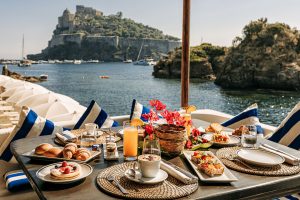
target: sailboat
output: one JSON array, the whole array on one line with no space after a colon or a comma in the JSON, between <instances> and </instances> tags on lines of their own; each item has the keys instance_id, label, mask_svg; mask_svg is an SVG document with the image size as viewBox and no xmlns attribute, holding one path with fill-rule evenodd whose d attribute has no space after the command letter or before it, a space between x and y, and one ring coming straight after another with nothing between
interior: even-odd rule
<instances>
[{"instance_id":1,"label":"sailboat","mask_svg":"<svg viewBox=\"0 0 300 200\"><path fill-rule=\"evenodd\" d=\"M22 46L22 58L18 65L20 67L30 67L32 63L32 61L25 58L24 55L24 35L23 33Z\"/></svg>"},{"instance_id":2,"label":"sailboat","mask_svg":"<svg viewBox=\"0 0 300 200\"><path fill-rule=\"evenodd\" d=\"M144 39L141 46L141 47L139 51L139 53L137 59L134 63L134 65L138 65L149 66L155 65L157 63L151 58L149 58L139 59L142 49L144 45Z\"/></svg>"}]
</instances>

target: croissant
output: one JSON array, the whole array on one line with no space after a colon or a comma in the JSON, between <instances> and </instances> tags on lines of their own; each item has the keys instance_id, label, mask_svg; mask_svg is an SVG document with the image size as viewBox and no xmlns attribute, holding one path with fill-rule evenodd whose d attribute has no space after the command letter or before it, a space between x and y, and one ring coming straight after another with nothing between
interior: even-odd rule
<instances>
[{"instance_id":1,"label":"croissant","mask_svg":"<svg viewBox=\"0 0 300 200\"><path fill-rule=\"evenodd\" d=\"M74 143L70 143L66 144L63 150L63 157L67 159L71 159L73 157L77 150L77 145Z\"/></svg>"},{"instance_id":2,"label":"croissant","mask_svg":"<svg viewBox=\"0 0 300 200\"><path fill-rule=\"evenodd\" d=\"M79 160L84 161L88 159L91 155L90 151L84 148L79 148L76 153L75 156L77 160Z\"/></svg>"}]
</instances>

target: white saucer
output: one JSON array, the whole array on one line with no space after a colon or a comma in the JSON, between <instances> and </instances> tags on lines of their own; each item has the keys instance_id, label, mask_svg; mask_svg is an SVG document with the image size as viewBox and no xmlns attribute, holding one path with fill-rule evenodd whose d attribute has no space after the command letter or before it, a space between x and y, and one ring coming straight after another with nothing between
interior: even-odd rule
<instances>
[{"instance_id":1,"label":"white saucer","mask_svg":"<svg viewBox=\"0 0 300 200\"><path fill-rule=\"evenodd\" d=\"M91 166L87 164L83 163L80 164L78 163L81 167L81 172L79 176L73 179L62 180L58 180L51 178L50 174L50 170L54 168L56 164L61 164L61 162L59 163L55 163L45 166L41 168L36 172L36 176L43 181L51 183L60 184L67 184L71 183L76 182L84 178L85 178L91 174L93 170Z\"/></svg>"},{"instance_id":2,"label":"white saucer","mask_svg":"<svg viewBox=\"0 0 300 200\"><path fill-rule=\"evenodd\" d=\"M168 176L167 172L164 172L166 171L160 169L157 175L153 178L149 178L141 177L141 179L136 179L128 174L129 168L127 171L126 169L124 176L125 174L125 177L132 181L143 184L156 184L162 182L168 178Z\"/></svg>"},{"instance_id":3,"label":"white saucer","mask_svg":"<svg viewBox=\"0 0 300 200\"><path fill-rule=\"evenodd\" d=\"M237 151L237 154L240 159L250 164L251 164L264 167L269 167L281 164L286 160L283 157L273 153L266 151L258 149L242 149Z\"/></svg>"}]
</instances>

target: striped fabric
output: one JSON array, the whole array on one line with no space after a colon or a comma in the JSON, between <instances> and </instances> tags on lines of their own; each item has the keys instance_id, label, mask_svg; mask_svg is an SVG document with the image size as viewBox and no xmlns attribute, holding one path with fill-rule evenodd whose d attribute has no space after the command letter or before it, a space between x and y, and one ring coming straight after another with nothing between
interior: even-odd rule
<instances>
[{"instance_id":1,"label":"striped fabric","mask_svg":"<svg viewBox=\"0 0 300 200\"><path fill-rule=\"evenodd\" d=\"M276 198L272 200L300 200L300 193L296 193L298 194L288 195L284 197Z\"/></svg>"},{"instance_id":2,"label":"striped fabric","mask_svg":"<svg viewBox=\"0 0 300 200\"><path fill-rule=\"evenodd\" d=\"M263 130L260 124L258 116L258 108L257 104L253 104L243 111L237 115L232 118L221 124L223 126L228 127L233 129L238 128L242 125L256 125L258 134L263 134Z\"/></svg>"},{"instance_id":3,"label":"striped fabric","mask_svg":"<svg viewBox=\"0 0 300 200\"><path fill-rule=\"evenodd\" d=\"M281 144L297 150L300 150L300 102L299 102L281 123L274 133L274 134L268 139L274 142L279 143Z\"/></svg>"},{"instance_id":4,"label":"striped fabric","mask_svg":"<svg viewBox=\"0 0 300 200\"><path fill-rule=\"evenodd\" d=\"M16 140L24 138L31 137L47 135L55 134L57 132L62 132L63 128L55 125L50 121L38 116L35 112L27 107L24 106L21 111L20 114L19 122L18 123L15 127L10 135L8 136L0 147L0 159L7 161L11 160L13 156L11 151L10 150L10 143Z\"/></svg>"},{"instance_id":5,"label":"striped fabric","mask_svg":"<svg viewBox=\"0 0 300 200\"><path fill-rule=\"evenodd\" d=\"M74 127L74 129L79 129L84 128L85 124L88 123L96 123L99 127L100 128L109 128L118 126L118 122L115 121L111 119L105 111L93 100L88 107Z\"/></svg>"},{"instance_id":6,"label":"striped fabric","mask_svg":"<svg viewBox=\"0 0 300 200\"><path fill-rule=\"evenodd\" d=\"M15 170L17 171L12 171L5 174L4 176L4 180L6 183L6 187L8 191L14 192L30 188L31 187L28 179L24 173L20 170Z\"/></svg>"},{"instance_id":7,"label":"striped fabric","mask_svg":"<svg viewBox=\"0 0 300 200\"><path fill-rule=\"evenodd\" d=\"M150 109L144 106L134 99L132 103L131 113L130 116L130 120L136 118L138 118L146 122L147 120L142 117L142 114L145 114L150 113Z\"/></svg>"}]
</instances>

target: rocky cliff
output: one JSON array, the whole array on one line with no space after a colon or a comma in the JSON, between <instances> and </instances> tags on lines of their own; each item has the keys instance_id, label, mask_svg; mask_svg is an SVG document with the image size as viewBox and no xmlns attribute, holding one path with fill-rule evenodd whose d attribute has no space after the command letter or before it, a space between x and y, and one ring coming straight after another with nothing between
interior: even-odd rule
<instances>
[{"instance_id":1,"label":"rocky cliff","mask_svg":"<svg viewBox=\"0 0 300 200\"><path fill-rule=\"evenodd\" d=\"M243 38L235 38L233 45L229 50L225 58L220 72L217 76L215 83L225 88L267 88L289 90L300 90L300 36L299 31L295 29L291 29L288 25L281 23L267 23L267 19L259 19L261 20L254 21L245 26L243 30Z\"/></svg>"},{"instance_id":2,"label":"rocky cliff","mask_svg":"<svg viewBox=\"0 0 300 200\"><path fill-rule=\"evenodd\" d=\"M41 54L33 55L28 55L28 58L36 60L37 59L82 59L86 60L91 59L95 59L107 61L121 61L125 59L136 59L140 49L143 46L141 53L141 58L148 57L159 58L161 54L165 54L176 47L181 45L179 38L164 34L159 30L123 17L121 11L114 15L105 16L102 12L92 8L77 5L75 14L72 14L67 8L63 13L63 15L58 18L58 23L51 39L48 43L48 47L43 50Z\"/></svg>"},{"instance_id":3,"label":"rocky cliff","mask_svg":"<svg viewBox=\"0 0 300 200\"><path fill-rule=\"evenodd\" d=\"M204 43L198 46L191 47L190 60L190 78L195 78L203 80L214 80L216 74L220 67L220 61L221 57L225 55L226 48L223 47L213 46L207 43ZM160 60L154 68L153 76L157 78L181 78L181 48L177 48L171 52L165 58Z\"/></svg>"}]
</instances>

